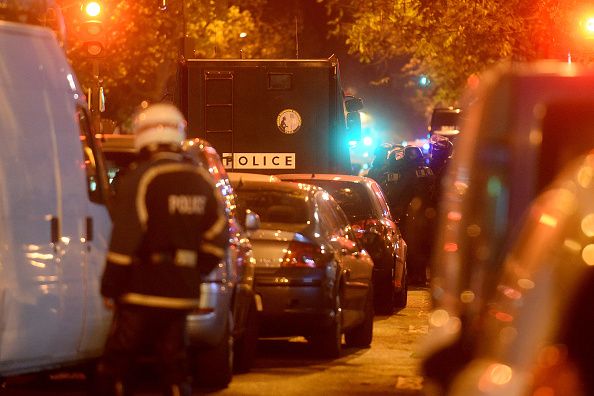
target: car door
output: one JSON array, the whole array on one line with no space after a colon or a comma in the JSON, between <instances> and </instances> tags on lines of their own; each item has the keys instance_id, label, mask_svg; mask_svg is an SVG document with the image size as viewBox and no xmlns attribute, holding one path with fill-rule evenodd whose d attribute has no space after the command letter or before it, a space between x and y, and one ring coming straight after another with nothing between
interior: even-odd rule
<instances>
[{"instance_id":1,"label":"car door","mask_svg":"<svg viewBox=\"0 0 594 396\"><path fill-rule=\"evenodd\" d=\"M343 325L347 327L363 318L363 309L371 281L373 264L369 256L358 244L346 216L335 200L327 192L320 192L318 196L318 204L321 208L320 212L324 221L330 225L330 241L337 254L343 278L343 287L342 304L344 321Z\"/></svg>"},{"instance_id":2,"label":"car door","mask_svg":"<svg viewBox=\"0 0 594 396\"><path fill-rule=\"evenodd\" d=\"M378 204L381 212L381 221L383 225L387 230L386 232L390 234L389 237L393 244L395 252L395 259L396 261L394 278L398 286L404 281L405 273L406 251L406 245L399 228L395 221L393 219L382 191L377 183L373 182L371 186L372 191L375 196L373 200Z\"/></svg>"}]
</instances>

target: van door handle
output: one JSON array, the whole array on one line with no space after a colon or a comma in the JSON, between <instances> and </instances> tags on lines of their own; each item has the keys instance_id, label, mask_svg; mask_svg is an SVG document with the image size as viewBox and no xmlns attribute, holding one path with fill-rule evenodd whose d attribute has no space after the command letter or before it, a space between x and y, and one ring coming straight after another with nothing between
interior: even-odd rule
<instances>
[{"instance_id":1,"label":"van door handle","mask_svg":"<svg viewBox=\"0 0 594 396\"><path fill-rule=\"evenodd\" d=\"M93 218L89 216L90 217L86 217L86 241L92 241L93 239L94 234L93 233Z\"/></svg>"},{"instance_id":2,"label":"van door handle","mask_svg":"<svg viewBox=\"0 0 594 396\"><path fill-rule=\"evenodd\" d=\"M60 235L59 228L60 230L59 218L54 216L52 216L50 220L51 236L51 241L54 245L58 243L60 237L59 233Z\"/></svg>"}]
</instances>

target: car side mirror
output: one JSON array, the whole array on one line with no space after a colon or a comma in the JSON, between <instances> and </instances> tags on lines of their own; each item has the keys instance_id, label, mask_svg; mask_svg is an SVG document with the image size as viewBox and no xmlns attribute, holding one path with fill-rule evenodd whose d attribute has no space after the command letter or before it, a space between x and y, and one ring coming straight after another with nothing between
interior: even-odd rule
<instances>
[{"instance_id":1,"label":"car side mirror","mask_svg":"<svg viewBox=\"0 0 594 396\"><path fill-rule=\"evenodd\" d=\"M246 230L251 231L252 231L256 230L260 228L260 218L258 214L248 209L246 212L245 224Z\"/></svg>"}]
</instances>

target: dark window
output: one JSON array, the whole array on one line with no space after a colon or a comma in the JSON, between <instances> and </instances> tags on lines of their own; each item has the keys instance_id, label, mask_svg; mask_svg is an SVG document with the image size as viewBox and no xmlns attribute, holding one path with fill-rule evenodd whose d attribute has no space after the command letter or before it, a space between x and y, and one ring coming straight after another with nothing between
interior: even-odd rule
<instances>
[{"instance_id":1,"label":"dark window","mask_svg":"<svg viewBox=\"0 0 594 396\"><path fill-rule=\"evenodd\" d=\"M232 118L233 108L233 74L230 72L206 72L205 77L205 126L206 132L231 132L233 128Z\"/></svg>"},{"instance_id":2,"label":"dark window","mask_svg":"<svg viewBox=\"0 0 594 396\"><path fill-rule=\"evenodd\" d=\"M306 182L322 187L335 199L351 221L355 221L368 218L377 217L378 215L365 186L361 184L357 183L335 181L317 180L313 179Z\"/></svg>"},{"instance_id":3,"label":"dark window","mask_svg":"<svg viewBox=\"0 0 594 396\"><path fill-rule=\"evenodd\" d=\"M104 194L106 190L107 174L102 175L101 172L106 172L103 162L103 158L98 152L97 145L91 127L89 115L83 108L78 108L79 131L83 154L83 158L87 179L87 183L89 199L93 202L104 204L106 203Z\"/></svg>"},{"instance_id":4,"label":"dark window","mask_svg":"<svg viewBox=\"0 0 594 396\"><path fill-rule=\"evenodd\" d=\"M271 190L263 189L242 189L236 191L236 196L239 213L244 214L239 218L244 218L245 211L248 209L258 214L262 223L268 223L305 224L309 220L308 207L303 194L296 194L290 191Z\"/></svg>"},{"instance_id":5,"label":"dark window","mask_svg":"<svg viewBox=\"0 0 594 396\"><path fill-rule=\"evenodd\" d=\"M373 192L377 197L377 203L380 205L383 216L392 219L391 213L388 206L384 195L381 189L377 183L372 183L371 186Z\"/></svg>"}]
</instances>

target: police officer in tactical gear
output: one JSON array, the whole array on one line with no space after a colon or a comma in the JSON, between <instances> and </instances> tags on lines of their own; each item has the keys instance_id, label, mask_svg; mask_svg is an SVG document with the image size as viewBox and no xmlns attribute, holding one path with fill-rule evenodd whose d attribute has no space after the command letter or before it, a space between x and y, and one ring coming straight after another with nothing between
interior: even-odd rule
<instances>
[{"instance_id":1,"label":"police officer in tactical gear","mask_svg":"<svg viewBox=\"0 0 594 396\"><path fill-rule=\"evenodd\" d=\"M443 174L453 155L453 144L448 137L441 135L432 135L430 139L430 160L429 165L433 171L437 179L441 178L442 173Z\"/></svg>"},{"instance_id":2,"label":"police officer in tactical gear","mask_svg":"<svg viewBox=\"0 0 594 396\"><path fill-rule=\"evenodd\" d=\"M385 142L378 146L374 151L374 158L370 168L366 176L373 179L381 185L385 180L385 173L387 172L388 160L388 155L389 151L393 148L393 144Z\"/></svg>"},{"instance_id":3,"label":"police officer in tactical gear","mask_svg":"<svg viewBox=\"0 0 594 396\"><path fill-rule=\"evenodd\" d=\"M101 292L107 302L114 302L114 319L105 347L104 355L98 367L98 392L102 395L129 395L133 391L128 381L135 358L148 346L153 347L159 363L164 387L164 395L189 395L191 391L186 370L185 324L187 313L199 307L200 278L214 269L225 256L228 240L228 227L222 199L206 171L184 159L180 146L185 137L185 119L176 107L170 104L161 103L146 107L136 115L134 122L135 145L139 153L138 161L123 178L115 199L112 234L101 284Z\"/></svg>"},{"instance_id":4,"label":"police officer in tactical gear","mask_svg":"<svg viewBox=\"0 0 594 396\"><path fill-rule=\"evenodd\" d=\"M430 241L427 237L430 220L434 218L436 214L432 210L432 198L435 180L432 170L425 163L422 151L419 147L413 145L396 147L389 153L389 170L385 189L388 202L392 213L399 222L399 226L407 245L408 278L411 283L426 284L426 267L429 260L428 254Z\"/></svg>"}]
</instances>

